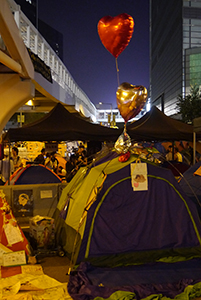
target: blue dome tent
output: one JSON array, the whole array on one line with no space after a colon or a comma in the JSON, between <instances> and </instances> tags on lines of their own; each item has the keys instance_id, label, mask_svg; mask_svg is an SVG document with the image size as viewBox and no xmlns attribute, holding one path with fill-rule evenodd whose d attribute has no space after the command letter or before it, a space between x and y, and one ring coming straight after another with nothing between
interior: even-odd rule
<instances>
[{"instance_id":1,"label":"blue dome tent","mask_svg":"<svg viewBox=\"0 0 201 300\"><path fill-rule=\"evenodd\" d=\"M10 185L15 185L34 184L54 183L61 183L61 180L58 175L48 168L42 165L32 165L30 164L25 167L19 168L10 178ZM8 181L7 181L5 185L8 185Z\"/></svg>"},{"instance_id":2,"label":"blue dome tent","mask_svg":"<svg viewBox=\"0 0 201 300\"><path fill-rule=\"evenodd\" d=\"M110 155L90 169L81 168L72 180L63 191L55 212L57 243L59 238L64 250L71 258L72 267L69 278L68 289L70 296L74 299L114 299L118 299L126 297L142 299L155 294L156 297L174 297L182 293L187 285L193 285L201 281L201 225L195 204L187 197L170 171L147 162L147 174L148 190L133 191L131 175L131 165L136 163L137 156L132 155L128 161L123 163L119 162L117 155Z\"/></svg>"},{"instance_id":3,"label":"blue dome tent","mask_svg":"<svg viewBox=\"0 0 201 300\"><path fill-rule=\"evenodd\" d=\"M196 175L195 173L201 166L201 162L198 162L192 166L185 172L183 174L179 183L180 186L185 193L196 205L200 217L201 219L201 177L200 175Z\"/></svg>"}]
</instances>

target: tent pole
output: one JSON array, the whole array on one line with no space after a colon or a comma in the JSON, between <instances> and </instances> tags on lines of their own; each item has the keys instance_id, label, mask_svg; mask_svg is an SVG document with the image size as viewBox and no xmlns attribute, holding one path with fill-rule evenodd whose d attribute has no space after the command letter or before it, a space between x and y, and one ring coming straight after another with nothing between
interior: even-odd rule
<instances>
[{"instance_id":1,"label":"tent pole","mask_svg":"<svg viewBox=\"0 0 201 300\"><path fill-rule=\"evenodd\" d=\"M8 185L10 185L10 172L11 166L10 166L11 152L11 146L10 148L11 145L9 141L9 166L8 175L9 173L8 181Z\"/></svg>"},{"instance_id":2,"label":"tent pole","mask_svg":"<svg viewBox=\"0 0 201 300\"><path fill-rule=\"evenodd\" d=\"M197 133L193 132L193 166L195 164L196 160L196 134Z\"/></svg>"},{"instance_id":3,"label":"tent pole","mask_svg":"<svg viewBox=\"0 0 201 300\"><path fill-rule=\"evenodd\" d=\"M172 141L172 160L174 160L174 141Z\"/></svg>"}]
</instances>

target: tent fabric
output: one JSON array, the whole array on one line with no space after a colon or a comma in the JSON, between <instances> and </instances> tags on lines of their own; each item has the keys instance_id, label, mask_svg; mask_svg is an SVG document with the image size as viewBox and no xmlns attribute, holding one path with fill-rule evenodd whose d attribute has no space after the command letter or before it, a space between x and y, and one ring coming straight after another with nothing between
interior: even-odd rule
<instances>
[{"instance_id":1,"label":"tent fabric","mask_svg":"<svg viewBox=\"0 0 201 300\"><path fill-rule=\"evenodd\" d=\"M146 113L143 117L138 120L133 122L127 126L127 131L130 137L135 140L139 141L143 140L148 141L154 141L176 140L193 141L193 126L184 123L167 116L161 111L157 107L153 106L150 111Z\"/></svg>"},{"instance_id":2,"label":"tent fabric","mask_svg":"<svg viewBox=\"0 0 201 300\"><path fill-rule=\"evenodd\" d=\"M185 300L200 297L201 279L200 272L201 260L195 259L194 261L178 262L173 265L161 263L148 264L122 268L98 268L86 262L81 263L76 271L71 272L68 288L69 293L74 300L84 299L85 300L93 299L100 300L106 299L110 300L127 299L133 299L137 300L141 299L145 300L158 299L158 300L177 299ZM190 292L192 296L187 297Z\"/></svg>"},{"instance_id":3,"label":"tent fabric","mask_svg":"<svg viewBox=\"0 0 201 300\"><path fill-rule=\"evenodd\" d=\"M196 133L200 133L201 131L201 117L200 117L193 119L193 122L194 130Z\"/></svg>"},{"instance_id":4,"label":"tent fabric","mask_svg":"<svg viewBox=\"0 0 201 300\"><path fill-rule=\"evenodd\" d=\"M76 266L71 272L69 278L68 291L72 298L78 300L83 299L108 298L112 299L113 292L132 291L137 299L160 293L167 296L179 294L184 291L186 286L200 281L201 251L201 224L195 204L187 197L174 177L171 171L147 162L148 176L148 191L132 191L130 164L136 162L137 157L132 154L128 161L124 163L118 162L118 157L113 158L111 154L100 163L89 169L81 168L72 180L63 191L56 210L57 217L56 224L60 224L59 217L63 222L62 226L65 233L64 250L72 255L71 263L74 263L77 255Z\"/></svg>"},{"instance_id":5,"label":"tent fabric","mask_svg":"<svg viewBox=\"0 0 201 300\"><path fill-rule=\"evenodd\" d=\"M5 185L9 185L7 184L14 185L35 184L56 183L61 183L61 180L58 175L48 168L42 165L28 165L25 167L19 168L10 178L10 182L7 181Z\"/></svg>"},{"instance_id":6,"label":"tent fabric","mask_svg":"<svg viewBox=\"0 0 201 300\"><path fill-rule=\"evenodd\" d=\"M194 174L201 166L201 162L197 162L196 164L190 167L187 171L183 173L183 175L180 180L179 183L180 186L187 196L196 204L200 218L201 218L201 176L198 175L194 175Z\"/></svg>"},{"instance_id":7,"label":"tent fabric","mask_svg":"<svg viewBox=\"0 0 201 300\"><path fill-rule=\"evenodd\" d=\"M107 176L102 189L97 198L88 211L86 224L83 239L78 258L78 262L93 259L93 263L98 264L109 264L113 266L123 264L129 258L126 264L141 263L145 261L152 261L161 259L165 256L177 256L182 255L181 248L187 256L187 253L195 254L200 246L201 241L200 236L201 230L200 223L196 208L193 202L186 198L183 192L176 181L172 173L168 170L148 164L148 191L141 191L133 192L130 175L130 165L127 166Z\"/></svg>"},{"instance_id":8,"label":"tent fabric","mask_svg":"<svg viewBox=\"0 0 201 300\"><path fill-rule=\"evenodd\" d=\"M67 111L67 109L59 102L49 113L42 118L30 124L22 126L21 128L10 128L4 137L4 141L11 141L9 142L18 141L57 141L80 140L107 141L116 141L120 133L120 130L105 127L98 124L93 124L74 114Z\"/></svg>"},{"instance_id":9,"label":"tent fabric","mask_svg":"<svg viewBox=\"0 0 201 300\"><path fill-rule=\"evenodd\" d=\"M59 102L48 114L39 120L31 124L25 125L20 128L10 128L4 137L4 141L8 141L12 142L17 141L55 141L80 140L103 141L116 141L122 133L122 129L114 129L91 123L73 113L68 112L66 108ZM162 141L166 140L171 141L176 140L193 141L193 126L186 124L167 116L156 107L154 105L150 111L137 121L133 122L127 126L127 132L133 140L140 141ZM197 134L197 138L201 135Z\"/></svg>"},{"instance_id":10,"label":"tent fabric","mask_svg":"<svg viewBox=\"0 0 201 300\"><path fill-rule=\"evenodd\" d=\"M190 167L191 166L183 162L171 161L164 161L162 165L165 168L170 169L175 177L179 177L179 176L187 171Z\"/></svg>"},{"instance_id":11,"label":"tent fabric","mask_svg":"<svg viewBox=\"0 0 201 300\"><path fill-rule=\"evenodd\" d=\"M81 140L104 141L116 141L122 133L122 129L114 129L105 127L98 124L94 124L87 121L74 113L71 113L59 102L48 114L39 120L31 124L25 125L20 128L10 128L3 138L6 141L53 141ZM157 108L153 106L150 111L137 121L133 122L127 126L127 132L132 139L138 141L151 141L178 140L193 141L193 126L186 124L167 116ZM198 133L196 137L200 137Z\"/></svg>"}]
</instances>

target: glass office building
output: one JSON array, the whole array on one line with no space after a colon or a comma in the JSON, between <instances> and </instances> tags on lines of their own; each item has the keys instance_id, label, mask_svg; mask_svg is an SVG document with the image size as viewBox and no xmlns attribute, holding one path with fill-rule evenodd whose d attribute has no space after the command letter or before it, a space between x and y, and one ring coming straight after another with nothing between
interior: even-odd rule
<instances>
[{"instance_id":1,"label":"glass office building","mask_svg":"<svg viewBox=\"0 0 201 300\"><path fill-rule=\"evenodd\" d=\"M150 93L152 105L156 105L168 115L172 115L177 112L176 108L177 96L180 94L184 95L189 93L190 85L195 84L199 85L201 88L201 0L162 0L150 0Z\"/></svg>"}]
</instances>

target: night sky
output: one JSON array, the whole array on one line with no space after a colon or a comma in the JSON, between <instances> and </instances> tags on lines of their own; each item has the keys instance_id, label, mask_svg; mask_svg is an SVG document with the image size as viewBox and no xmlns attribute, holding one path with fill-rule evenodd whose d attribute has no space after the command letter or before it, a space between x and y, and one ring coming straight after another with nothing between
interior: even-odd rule
<instances>
[{"instance_id":1,"label":"night sky","mask_svg":"<svg viewBox=\"0 0 201 300\"><path fill-rule=\"evenodd\" d=\"M127 82L134 85L142 85L149 89L149 0L43 0L38 2L39 9L38 14L39 18L63 34L63 62L76 82L89 98L96 106L99 102L106 103L112 103L114 109L116 106L116 92L118 85L115 58L103 45L98 35L97 26L100 19L105 16L109 16L114 17L120 14L125 13L129 14L134 20L135 25L133 35L128 45L122 53L117 58L119 70L119 83ZM106 104L103 108L109 108Z\"/></svg>"}]
</instances>

